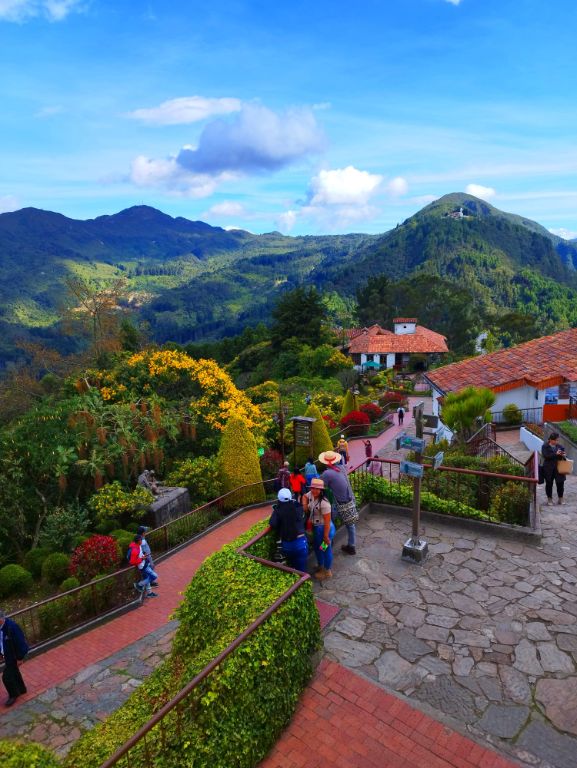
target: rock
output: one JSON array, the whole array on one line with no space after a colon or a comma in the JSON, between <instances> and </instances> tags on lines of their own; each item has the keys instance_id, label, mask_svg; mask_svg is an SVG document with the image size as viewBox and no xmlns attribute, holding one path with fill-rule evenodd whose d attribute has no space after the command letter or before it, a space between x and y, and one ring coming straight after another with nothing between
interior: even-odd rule
<instances>
[{"instance_id":1,"label":"rock","mask_svg":"<svg viewBox=\"0 0 577 768\"><path fill-rule=\"evenodd\" d=\"M561 650L575 653L577 650L577 636L570 635L566 634L559 634L557 637L557 644Z\"/></svg>"},{"instance_id":2,"label":"rock","mask_svg":"<svg viewBox=\"0 0 577 768\"><path fill-rule=\"evenodd\" d=\"M491 735L503 738L513 738L520 730L529 717L530 711L528 707L516 705L508 705L491 704L478 722L478 726Z\"/></svg>"},{"instance_id":3,"label":"rock","mask_svg":"<svg viewBox=\"0 0 577 768\"><path fill-rule=\"evenodd\" d=\"M483 607L478 604L476 600L470 598L460 594L453 594L451 597L451 602L456 610L462 613L474 616L486 616L486 612Z\"/></svg>"},{"instance_id":4,"label":"rock","mask_svg":"<svg viewBox=\"0 0 577 768\"><path fill-rule=\"evenodd\" d=\"M358 667L366 664L370 664L378 657L381 652L377 646L369 643L360 642L352 640L337 632L333 631L326 635L324 641L325 649L334 655L339 661L347 666L354 667Z\"/></svg>"},{"instance_id":5,"label":"rock","mask_svg":"<svg viewBox=\"0 0 577 768\"><path fill-rule=\"evenodd\" d=\"M358 619L348 617L343 620L338 622L335 626L335 630L350 637L357 638L362 637L366 628L366 623Z\"/></svg>"},{"instance_id":6,"label":"rock","mask_svg":"<svg viewBox=\"0 0 577 768\"><path fill-rule=\"evenodd\" d=\"M458 677L467 677L470 673L474 665L474 660L470 657L456 656L452 666L453 674Z\"/></svg>"},{"instance_id":7,"label":"rock","mask_svg":"<svg viewBox=\"0 0 577 768\"><path fill-rule=\"evenodd\" d=\"M416 630L416 636L421 639L430 640L437 642L446 643L449 635L449 630L441 627L437 627L429 625L424 625Z\"/></svg>"},{"instance_id":8,"label":"rock","mask_svg":"<svg viewBox=\"0 0 577 768\"><path fill-rule=\"evenodd\" d=\"M536 649L528 640L524 639L515 647L515 658L514 667L525 673L536 676L541 676L543 673L543 669L537 658Z\"/></svg>"},{"instance_id":9,"label":"rock","mask_svg":"<svg viewBox=\"0 0 577 768\"><path fill-rule=\"evenodd\" d=\"M448 676L440 676L434 680L423 683L413 694L416 698L445 713L456 717L465 722L470 723L476 719L476 713L473 695L455 682Z\"/></svg>"},{"instance_id":10,"label":"rock","mask_svg":"<svg viewBox=\"0 0 577 768\"><path fill-rule=\"evenodd\" d=\"M518 670L510 666L499 666L499 674L505 695L513 701L520 704L531 704L532 700L531 688L528 683L526 677Z\"/></svg>"},{"instance_id":11,"label":"rock","mask_svg":"<svg viewBox=\"0 0 577 768\"><path fill-rule=\"evenodd\" d=\"M398 653L405 659L411 662L415 661L422 656L433 652L433 648L422 640L418 638L411 632L407 630L402 630L394 636L398 643Z\"/></svg>"},{"instance_id":12,"label":"rock","mask_svg":"<svg viewBox=\"0 0 577 768\"><path fill-rule=\"evenodd\" d=\"M535 640L546 641L551 639L551 636L546 627L544 623L538 622L529 622L526 626L527 637L531 640Z\"/></svg>"},{"instance_id":13,"label":"rock","mask_svg":"<svg viewBox=\"0 0 577 768\"><path fill-rule=\"evenodd\" d=\"M553 672L574 673L574 666L570 657L562 651L558 649L556 644L552 642L550 643L538 643L537 646L542 667L547 672Z\"/></svg>"},{"instance_id":14,"label":"rock","mask_svg":"<svg viewBox=\"0 0 577 768\"><path fill-rule=\"evenodd\" d=\"M545 708L546 715L557 729L577 735L577 677L563 679L543 679L538 682L536 690L536 698Z\"/></svg>"},{"instance_id":15,"label":"rock","mask_svg":"<svg viewBox=\"0 0 577 768\"><path fill-rule=\"evenodd\" d=\"M425 621L426 614L424 610L419 609L409 605L404 605L397 616L397 620L406 627L413 628L420 627Z\"/></svg>"},{"instance_id":16,"label":"rock","mask_svg":"<svg viewBox=\"0 0 577 768\"><path fill-rule=\"evenodd\" d=\"M454 629L453 628L452 633L454 639L454 643L460 645L473 646L479 648L490 648L490 642L488 638L480 633L462 630Z\"/></svg>"},{"instance_id":17,"label":"rock","mask_svg":"<svg viewBox=\"0 0 577 768\"><path fill-rule=\"evenodd\" d=\"M420 670L401 657L394 651L385 651L375 663L378 672L379 682L392 688L401 691L415 687L423 678L426 674L426 670Z\"/></svg>"},{"instance_id":18,"label":"rock","mask_svg":"<svg viewBox=\"0 0 577 768\"><path fill-rule=\"evenodd\" d=\"M524 749L540 758L550 766L557 768L575 768L575 759L577 752L577 740L567 735L560 734L554 728L539 721L532 721L525 729L519 738L516 744L517 749Z\"/></svg>"}]
</instances>

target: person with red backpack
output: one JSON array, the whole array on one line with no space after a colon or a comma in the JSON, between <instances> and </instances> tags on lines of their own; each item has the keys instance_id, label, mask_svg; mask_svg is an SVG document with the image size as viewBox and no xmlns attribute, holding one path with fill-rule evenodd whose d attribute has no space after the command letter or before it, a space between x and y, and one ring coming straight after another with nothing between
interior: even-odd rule
<instances>
[{"instance_id":1,"label":"person with red backpack","mask_svg":"<svg viewBox=\"0 0 577 768\"><path fill-rule=\"evenodd\" d=\"M137 569L139 580L133 584L135 588L140 593L145 592L146 597L156 597L159 595L152 590L151 583L154 581L156 576L148 564L147 559L142 550L142 536L137 533L129 546L128 559L129 563Z\"/></svg>"}]
</instances>

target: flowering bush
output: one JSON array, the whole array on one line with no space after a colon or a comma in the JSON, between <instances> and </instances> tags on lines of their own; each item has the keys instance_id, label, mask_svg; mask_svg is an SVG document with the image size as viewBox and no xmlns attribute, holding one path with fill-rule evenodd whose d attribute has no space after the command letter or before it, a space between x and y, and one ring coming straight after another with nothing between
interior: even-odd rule
<instances>
[{"instance_id":1,"label":"flowering bush","mask_svg":"<svg viewBox=\"0 0 577 768\"><path fill-rule=\"evenodd\" d=\"M262 474L265 479L269 479L275 477L283 463L282 455L280 451L272 449L268 449L260 458L260 462Z\"/></svg>"},{"instance_id":2,"label":"flowering bush","mask_svg":"<svg viewBox=\"0 0 577 768\"><path fill-rule=\"evenodd\" d=\"M379 398L379 403L383 406L390 404L399 405L406 401L406 395L402 393L390 391L386 391Z\"/></svg>"},{"instance_id":3,"label":"flowering bush","mask_svg":"<svg viewBox=\"0 0 577 768\"><path fill-rule=\"evenodd\" d=\"M208 458L203 456L180 461L165 479L166 484L170 486L188 487L192 507L198 506L221 495L222 484L216 464L215 457Z\"/></svg>"},{"instance_id":4,"label":"flowering bush","mask_svg":"<svg viewBox=\"0 0 577 768\"><path fill-rule=\"evenodd\" d=\"M360 406L360 411L366 414L371 422L374 422L381 418L382 414L382 410L379 406L372 403L366 403Z\"/></svg>"},{"instance_id":5,"label":"flowering bush","mask_svg":"<svg viewBox=\"0 0 577 768\"><path fill-rule=\"evenodd\" d=\"M364 412L355 410L350 412L344 417L340 421L341 426L345 427L350 426L356 426L367 425L370 423L370 419L368 415Z\"/></svg>"},{"instance_id":6,"label":"flowering bush","mask_svg":"<svg viewBox=\"0 0 577 768\"><path fill-rule=\"evenodd\" d=\"M119 559L119 550L117 542L111 537L97 534L92 536L76 548L72 555L70 563L70 574L85 582L89 581L99 575L110 571L117 567Z\"/></svg>"},{"instance_id":7,"label":"flowering bush","mask_svg":"<svg viewBox=\"0 0 577 768\"><path fill-rule=\"evenodd\" d=\"M118 481L114 481L103 486L91 497L88 503L89 508L95 513L98 522L103 523L110 519L119 519L131 517L139 518L143 516L154 498L151 492L139 485L132 491L126 491Z\"/></svg>"},{"instance_id":8,"label":"flowering bush","mask_svg":"<svg viewBox=\"0 0 577 768\"><path fill-rule=\"evenodd\" d=\"M333 419L331 415L327 414L326 414L322 417L326 424L329 429L334 429L337 427L337 423L334 418Z\"/></svg>"}]
</instances>

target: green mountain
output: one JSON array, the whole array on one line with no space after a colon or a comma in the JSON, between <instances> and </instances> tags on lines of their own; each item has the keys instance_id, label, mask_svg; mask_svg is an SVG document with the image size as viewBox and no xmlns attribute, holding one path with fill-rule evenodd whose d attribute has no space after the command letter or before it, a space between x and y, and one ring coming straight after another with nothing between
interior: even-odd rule
<instances>
[{"instance_id":1,"label":"green mountain","mask_svg":"<svg viewBox=\"0 0 577 768\"><path fill-rule=\"evenodd\" d=\"M78 277L102 286L119 276L127 279L129 302L157 340L187 342L237 333L245 326L268 318L280 292L300 284L313 284L332 295L332 305L337 309L352 305L357 290L371 278L385 273L392 281L423 273L435 275L469 289L480 312L521 311L535 315L544 326L577 324L574 289L577 285L577 243L557 238L535 222L499 210L477 198L463 194L449 194L432 203L389 232L375 236L359 234L311 237L288 237L276 232L260 235L238 230L227 231L207 224L169 216L150 207L139 206L88 221L73 220L56 213L29 208L0 215L0 365L17 357L13 341L23 336L70 349L75 340L63 338L56 321L67 292L66 278Z\"/></svg>"}]
</instances>

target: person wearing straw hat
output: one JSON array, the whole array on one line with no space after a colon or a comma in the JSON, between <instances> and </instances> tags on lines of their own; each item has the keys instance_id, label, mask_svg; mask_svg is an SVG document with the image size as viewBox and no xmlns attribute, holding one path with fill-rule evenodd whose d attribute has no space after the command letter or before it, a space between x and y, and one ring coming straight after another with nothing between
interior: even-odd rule
<instances>
[{"instance_id":1,"label":"person wearing straw hat","mask_svg":"<svg viewBox=\"0 0 577 768\"><path fill-rule=\"evenodd\" d=\"M356 529L355 525L359 518L354 494L347 475L346 468L340 464L341 458L340 454L335 451L325 451L319 455L319 461L328 468L321 475L326 488L330 489L334 498L338 515L346 527L348 539L347 544L340 547L345 554L356 555Z\"/></svg>"},{"instance_id":2,"label":"person wearing straw hat","mask_svg":"<svg viewBox=\"0 0 577 768\"><path fill-rule=\"evenodd\" d=\"M336 530L331 518L331 504L325 497L324 492L325 485L323 480L317 477L311 479L309 492L303 496L303 507L312 524L314 550L318 565L314 573L314 577L321 581L332 577L332 566L333 558L332 543Z\"/></svg>"}]
</instances>

